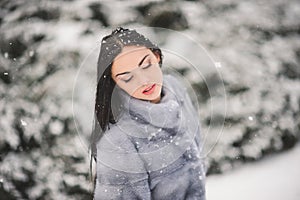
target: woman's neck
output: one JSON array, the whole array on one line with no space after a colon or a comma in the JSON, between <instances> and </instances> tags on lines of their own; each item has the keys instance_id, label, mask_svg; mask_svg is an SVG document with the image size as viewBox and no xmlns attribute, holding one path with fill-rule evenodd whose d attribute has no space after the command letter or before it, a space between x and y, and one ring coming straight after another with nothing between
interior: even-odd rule
<instances>
[{"instance_id":1,"label":"woman's neck","mask_svg":"<svg viewBox=\"0 0 300 200\"><path fill-rule=\"evenodd\" d=\"M156 99L149 101L152 103L159 103L161 99L162 97L163 99L164 93L163 89L162 88L161 93Z\"/></svg>"}]
</instances>

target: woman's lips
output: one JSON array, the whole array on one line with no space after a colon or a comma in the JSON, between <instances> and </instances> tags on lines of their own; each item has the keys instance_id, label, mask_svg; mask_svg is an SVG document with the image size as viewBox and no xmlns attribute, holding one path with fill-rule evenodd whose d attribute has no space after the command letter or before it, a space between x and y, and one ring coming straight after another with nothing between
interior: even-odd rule
<instances>
[{"instance_id":1,"label":"woman's lips","mask_svg":"<svg viewBox=\"0 0 300 200\"><path fill-rule=\"evenodd\" d=\"M144 94L148 95L153 93L155 89L156 85L157 84L154 84L144 90L143 93Z\"/></svg>"}]
</instances>

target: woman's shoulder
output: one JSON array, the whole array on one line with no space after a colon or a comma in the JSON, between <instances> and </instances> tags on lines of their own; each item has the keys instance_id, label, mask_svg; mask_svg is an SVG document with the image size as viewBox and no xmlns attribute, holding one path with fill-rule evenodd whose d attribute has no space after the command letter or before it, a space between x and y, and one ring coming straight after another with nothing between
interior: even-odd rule
<instances>
[{"instance_id":1,"label":"woman's shoulder","mask_svg":"<svg viewBox=\"0 0 300 200\"><path fill-rule=\"evenodd\" d=\"M135 147L131 140L128 137L115 123L104 134L97 144L97 161L111 169L119 171L127 172L132 173L140 173L145 172L144 164L139 156Z\"/></svg>"},{"instance_id":2,"label":"woman's shoulder","mask_svg":"<svg viewBox=\"0 0 300 200\"><path fill-rule=\"evenodd\" d=\"M100 150L119 151L136 151L132 142L128 137L119 127L117 123L115 124L110 124L110 128L107 129L104 133L100 140L98 141L97 145L97 149Z\"/></svg>"},{"instance_id":3,"label":"woman's shoulder","mask_svg":"<svg viewBox=\"0 0 300 200\"><path fill-rule=\"evenodd\" d=\"M183 78L179 78L177 75L169 74L164 74L163 78L164 80L165 85L175 93L181 100L182 101L186 101L188 96L188 88L187 86L182 79Z\"/></svg>"},{"instance_id":4,"label":"woman's shoulder","mask_svg":"<svg viewBox=\"0 0 300 200\"><path fill-rule=\"evenodd\" d=\"M186 90L187 89L186 86L182 80L180 80L180 78L173 74L164 74L163 78L165 82L166 82L174 86L177 86L173 88L177 88L182 91L182 90Z\"/></svg>"},{"instance_id":5,"label":"woman's shoulder","mask_svg":"<svg viewBox=\"0 0 300 200\"><path fill-rule=\"evenodd\" d=\"M177 76L176 78L174 74L166 73L168 74L164 74L163 77L164 79L170 82L176 83L177 82L178 82Z\"/></svg>"}]
</instances>

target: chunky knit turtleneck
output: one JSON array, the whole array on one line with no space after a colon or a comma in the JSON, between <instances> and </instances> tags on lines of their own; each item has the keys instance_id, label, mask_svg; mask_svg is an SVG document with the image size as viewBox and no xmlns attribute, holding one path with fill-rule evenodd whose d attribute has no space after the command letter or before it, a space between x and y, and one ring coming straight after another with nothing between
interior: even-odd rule
<instances>
[{"instance_id":1,"label":"chunky knit turtleneck","mask_svg":"<svg viewBox=\"0 0 300 200\"><path fill-rule=\"evenodd\" d=\"M136 150L128 154L132 160L138 160L142 159L147 165L145 168L141 168L131 163L122 164L116 160L110 158L115 156L105 150L103 145L98 147L104 149L100 153L103 159L106 158L111 166L115 166L118 170L139 172L142 170L154 171L163 168L176 160L186 151L199 133L199 119L195 116L196 112L192 109L183 87L178 84L171 75L164 75L162 91L164 95L159 103L152 103L149 101L140 100L132 97L122 90L119 91L123 104L123 111L120 118L116 124L112 126L112 130L106 132L103 140L115 141L117 137L121 138L124 137L132 142ZM117 152L123 154L122 149L128 149L128 146L122 147L123 143L127 145L125 138L121 144L111 144L116 147ZM114 134L117 130L122 133L118 135Z\"/></svg>"},{"instance_id":2,"label":"chunky knit turtleneck","mask_svg":"<svg viewBox=\"0 0 300 200\"><path fill-rule=\"evenodd\" d=\"M162 90L163 95L159 103L151 103L150 101L142 100L137 99L129 95L122 90L119 91L123 104L124 108L122 117L129 117L134 120L146 129L145 132L148 136L147 129L151 127L155 128L174 129L174 131L180 127L182 111L183 99L182 95L184 91L181 93L176 93L173 87L177 86L172 84L169 77L164 75ZM132 133L138 135L143 133L140 132L136 133ZM143 137L142 135L139 136Z\"/></svg>"}]
</instances>

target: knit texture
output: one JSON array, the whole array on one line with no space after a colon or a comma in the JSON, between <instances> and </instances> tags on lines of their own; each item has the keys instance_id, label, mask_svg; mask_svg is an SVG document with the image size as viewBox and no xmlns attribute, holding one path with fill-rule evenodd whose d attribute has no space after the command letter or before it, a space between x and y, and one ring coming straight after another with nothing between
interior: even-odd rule
<instances>
[{"instance_id":1,"label":"knit texture","mask_svg":"<svg viewBox=\"0 0 300 200\"><path fill-rule=\"evenodd\" d=\"M147 200L154 199L175 200L194 199L205 200L205 170L204 161L201 155L202 144L200 134L200 127L198 115L184 86L176 78L171 75L163 75L162 99L158 104L152 102L136 99L132 97L118 87L117 88L122 100L122 113L116 124L111 124L111 128L107 130L97 145L97 177L95 193L95 199L142 199Z\"/></svg>"}]
</instances>

